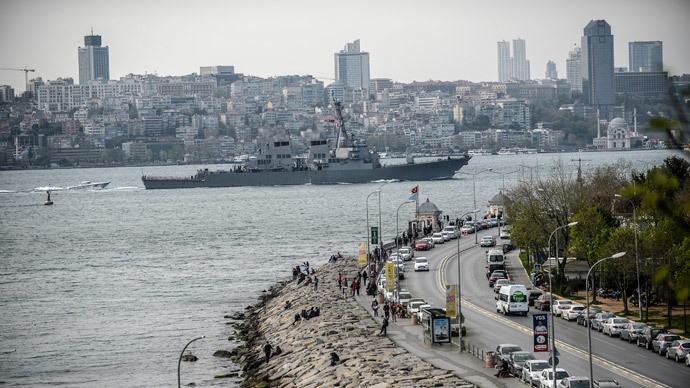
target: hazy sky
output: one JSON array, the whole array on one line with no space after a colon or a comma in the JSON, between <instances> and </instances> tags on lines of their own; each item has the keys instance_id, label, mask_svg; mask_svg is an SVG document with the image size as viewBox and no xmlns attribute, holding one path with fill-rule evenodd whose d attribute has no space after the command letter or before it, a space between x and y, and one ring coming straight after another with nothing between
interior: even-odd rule
<instances>
[{"instance_id":1,"label":"hazy sky","mask_svg":"<svg viewBox=\"0 0 690 388\"><path fill-rule=\"evenodd\" d=\"M672 74L690 73L690 0L523 0L428 0L422 1L394 0L188 0L0 0L0 67L37 69L30 77L39 76L46 80L72 76L78 83L77 49L92 29L110 49L110 75L113 80L130 73L140 74L181 75L199 71L201 65L234 65L236 72L264 77L294 74L334 78L333 54L349 42L360 39L362 51L370 52L371 78L389 78L402 82L433 80L497 81L497 40L526 39L527 58L531 61L531 78L543 78L547 60L555 61L560 79L565 77L565 59L575 44L579 45L584 26L592 19L607 19L614 36L616 66L628 67L628 42L638 40L663 40L664 66ZM2 70L0 74L0 84L11 84L18 94L24 90L24 72Z\"/></svg>"}]
</instances>

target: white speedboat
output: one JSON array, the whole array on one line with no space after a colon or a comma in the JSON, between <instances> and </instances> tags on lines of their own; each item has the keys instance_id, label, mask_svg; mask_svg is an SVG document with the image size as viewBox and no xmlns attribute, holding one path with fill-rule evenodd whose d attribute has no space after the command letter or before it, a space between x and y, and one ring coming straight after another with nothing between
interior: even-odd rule
<instances>
[{"instance_id":1,"label":"white speedboat","mask_svg":"<svg viewBox=\"0 0 690 388\"><path fill-rule=\"evenodd\" d=\"M110 181L106 182L100 182L82 181L79 185L73 186L69 186L68 189L102 189L109 185Z\"/></svg>"}]
</instances>

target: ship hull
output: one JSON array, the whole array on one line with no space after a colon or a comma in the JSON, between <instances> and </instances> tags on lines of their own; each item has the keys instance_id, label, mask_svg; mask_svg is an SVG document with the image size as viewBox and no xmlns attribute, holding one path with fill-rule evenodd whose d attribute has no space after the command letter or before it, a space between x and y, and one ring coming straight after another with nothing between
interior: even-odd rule
<instances>
[{"instance_id":1,"label":"ship hull","mask_svg":"<svg viewBox=\"0 0 690 388\"><path fill-rule=\"evenodd\" d=\"M202 177L179 178L141 177L146 189L168 189L210 187L271 186L317 184L364 183L381 180L422 181L449 179L453 177L458 170L469 162L469 157L461 158L448 158L435 161L410 164L391 165L378 168L360 169L348 169L289 171L244 172L222 171L210 172Z\"/></svg>"}]
</instances>

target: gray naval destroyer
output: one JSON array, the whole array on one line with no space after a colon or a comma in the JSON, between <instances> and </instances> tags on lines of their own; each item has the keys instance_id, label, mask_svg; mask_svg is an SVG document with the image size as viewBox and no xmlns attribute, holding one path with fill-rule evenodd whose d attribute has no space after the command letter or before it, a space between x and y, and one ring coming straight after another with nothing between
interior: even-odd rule
<instances>
[{"instance_id":1,"label":"gray naval destroyer","mask_svg":"<svg viewBox=\"0 0 690 388\"><path fill-rule=\"evenodd\" d=\"M264 186L318 184L363 183L382 180L421 181L451 179L459 169L468 163L471 157L466 154L455 157L446 157L424 162L416 162L410 155L403 164L382 165L377 152L369 150L365 142L346 132L343 123L341 102L335 102L335 123L338 134L334 147L329 140L311 140L307 157L293 156L290 141L276 141L261 149L242 164L230 169L211 171L207 169L199 169L195 175L184 177L171 177L141 176L145 189L165 189L214 187Z\"/></svg>"}]
</instances>

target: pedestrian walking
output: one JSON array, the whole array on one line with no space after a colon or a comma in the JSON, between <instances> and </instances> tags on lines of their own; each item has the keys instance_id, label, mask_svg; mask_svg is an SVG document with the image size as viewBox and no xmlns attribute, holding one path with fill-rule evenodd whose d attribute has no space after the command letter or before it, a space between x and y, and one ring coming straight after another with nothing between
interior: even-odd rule
<instances>
[{"instance_id":1,"label":"pedestrian walking","mask_svg":"<svg viewBox=\"0 0 690 388\"><path fill-rule=\"evenodd\" d=\"M388 302L386 302L383 307L384 312L384 316L386 320L387 321L390 317L390 306Z\"/></svg>"},{"instance_id":2,"label":"pedestrian walking","mask_svg":"<svg viewBox=\"0 0 690 388\"><path fill-rule=\"evenodd\" d=\"M387 335L388 319L389 318L384 317L382 323L381 329L379 335L383 335L383 336Z\"/></svg>"},{"instance_id":3,"label":"pedestrian walking","mask_svg":"<svg viewBox=\"0 0 690 388\"><path fill-rule=\"evenodd\" d=\"M313 290L316 291L318 290L318 286L319 280L317 276L315 275L314 274L313 283Z\"/></svg>"},{"instance_id":4,"label":"pedestrian walking","mask_svg":"<svg viewBox=\"0 0 690 388\"><path fill-rule=\"evenodd\" d=\"M377 298L374 298L371 305L374 313L374 317L378 317L379 316L378 311L379 305L376 299Z\"/></svg>"},{"instance_id":5,"label":"pedestrian walking","mask_svg":"<svg viewBox=\"0 0 690 388\"><path fill-rule=\"evenodd\" d=\"M271 357L272 351L272 345L267 341L265 345L264 346L264 351L266 359L266 363L268 364Z\"/></svg>"}]
</instances>

